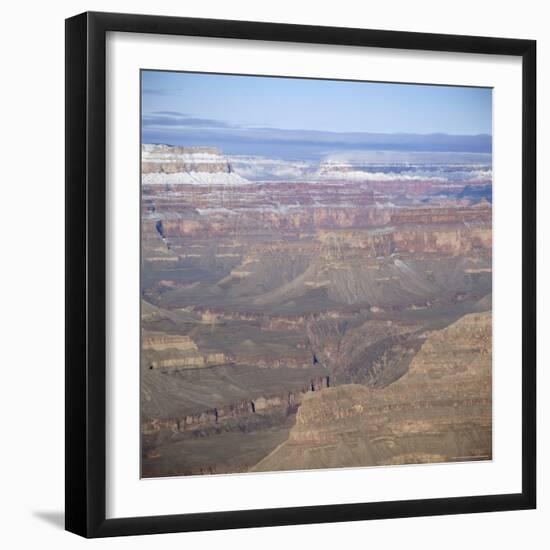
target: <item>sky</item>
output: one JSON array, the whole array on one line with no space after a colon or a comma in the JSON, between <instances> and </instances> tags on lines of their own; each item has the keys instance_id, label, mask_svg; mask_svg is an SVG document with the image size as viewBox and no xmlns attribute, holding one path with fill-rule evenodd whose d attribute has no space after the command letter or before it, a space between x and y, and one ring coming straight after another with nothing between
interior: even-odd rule
<instances>
[{"instance_id":1,"label":"sky","mask_svg":"<svg viewBox=\"0 0 550 550\"><path fill-rule=\"evenodd\" d=\"M165 143L175 145L217 146L229 154L256 154L293 158L307 158L348 150L440 151L490 153L492 140L492 89L384 83L226 75L178 72L142 71L142 142L147 143Z\"/></svg>"}]
</instances>

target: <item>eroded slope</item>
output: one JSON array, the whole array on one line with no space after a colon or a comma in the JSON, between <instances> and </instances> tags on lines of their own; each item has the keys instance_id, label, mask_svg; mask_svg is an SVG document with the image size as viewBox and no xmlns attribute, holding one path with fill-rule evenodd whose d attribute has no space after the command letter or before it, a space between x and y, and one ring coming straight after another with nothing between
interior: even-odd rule
<instances>
[{"instance_id":1,"label":"eroded slope","mask_svg":"<svg viewBox=\"0 0 550 550\"><path fill-rule=\"evenodd\" d=\"M468 314L447 328L432 333L412 361L408 373L395 382L382 389L373 389L360 385L343 385L307 395L297 413L296 424L291 431L289 439L266 458L258 463L253 470L260 471L381 465L490 459L492 454L491 435L491 312Z\"/></svg>"}]
</instances>

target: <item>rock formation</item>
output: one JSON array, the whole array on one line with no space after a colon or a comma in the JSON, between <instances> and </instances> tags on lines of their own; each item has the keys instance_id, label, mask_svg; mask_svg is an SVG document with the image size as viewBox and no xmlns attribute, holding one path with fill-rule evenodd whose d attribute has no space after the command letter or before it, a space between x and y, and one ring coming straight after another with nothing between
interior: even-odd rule
<instances>
[{"instance_id":1,"label":"rock formation","mask_svg":"<svg viewBox=\"0 0 550 550\"><path fill-rule=\"evenodd\" d=\"M363 466L490 459L492 455L491 406L491 379L492 365L491 313L468 314L448 327L430 334L412 361L408 371L397 381L381 389L373 389L356 384L333 387L305 397L298 411L295 427L291 430L289 439L252 469L258 471Z\"/></svg>"}]
</instances>

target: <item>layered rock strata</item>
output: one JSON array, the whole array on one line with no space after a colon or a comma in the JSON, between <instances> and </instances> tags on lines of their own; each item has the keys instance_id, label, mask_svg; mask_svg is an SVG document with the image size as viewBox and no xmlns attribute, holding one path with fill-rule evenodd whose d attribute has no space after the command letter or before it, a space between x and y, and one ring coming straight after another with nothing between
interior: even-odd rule
<instances>
[{"instance_id":1,"label":"layered rock strata","mask_svg":"<svg viewBox=\"0 0 550 550\"><path fill-rule=\"evenodd\" d=\"M255 467L255 471L362 466L492 459L491 384L492 361L491 312L467 315L447 328L430 334L411 363L408 373L392 384L382 389L373 389L359 385L343 385L306 396L297 414L295 427L291 431L289 439Z\"/></svg>"}]
</instances>

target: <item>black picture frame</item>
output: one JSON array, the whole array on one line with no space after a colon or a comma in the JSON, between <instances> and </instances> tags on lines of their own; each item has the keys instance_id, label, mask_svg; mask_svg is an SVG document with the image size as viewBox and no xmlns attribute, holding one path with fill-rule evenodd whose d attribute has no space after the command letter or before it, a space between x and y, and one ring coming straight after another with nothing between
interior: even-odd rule
<instances>
[{"instance_id":1,"label":"black picture frame","mask_svg":"<svg viewBox=\"0 0 550 550\"><path fill-rule=\"evenodd\" d=\"M314 523L530 509L536 506L536 140L536 41L528 40L450 35L203 19L90 12L66 19L66 511L66 530L87 537L99 537ZM106 127L105 93L106 89L106 35L107 31L262 40L289 42L507 55L521 57L523 74L522 169L522 336L522 384L522 492L510 494L336 505L106 519L106 411L106 154L105 149Z\"/></svg>"}]
</instances>

